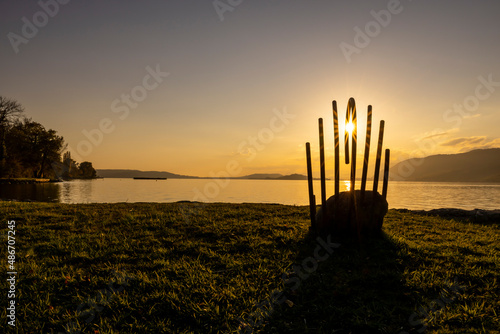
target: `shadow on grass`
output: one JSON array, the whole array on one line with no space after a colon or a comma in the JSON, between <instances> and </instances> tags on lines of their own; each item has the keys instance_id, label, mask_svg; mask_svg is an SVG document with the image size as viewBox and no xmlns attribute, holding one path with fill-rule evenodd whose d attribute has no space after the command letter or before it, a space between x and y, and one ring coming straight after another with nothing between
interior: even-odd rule
<instances>
[{"instance_id":1,"label":"shadow on grass","mask_svg":"<svg viewBox=\"0 0 500 334\"><path fill-rule=\"evenodd\" d=\"M412 293L402 280L404 258L399 248L385 233L380 238L366 239L361 243L350 240L331 240L325 237L322 242L310 234L307 238L307 244L299 253L296 263L291 271L283 276L284 282L283 295L274 300L273 311L263 322L262 332L269 333L291 332L296 333L399 333L403 327L411 332L408 320L414 309L415 299ZM342 244L330 254L327 246L338 243ZM247 327L246 332L252 332ZM316 262L315 258L321 260Z\"/></svg>"}]
</instances>

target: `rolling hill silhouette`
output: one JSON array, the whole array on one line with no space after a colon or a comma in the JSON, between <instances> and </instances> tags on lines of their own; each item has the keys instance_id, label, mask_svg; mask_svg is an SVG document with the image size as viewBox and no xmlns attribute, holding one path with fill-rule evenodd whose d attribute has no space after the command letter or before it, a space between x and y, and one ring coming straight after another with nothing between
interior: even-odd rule
<instances>
[{"instance_id":1,"label":"rolling hill silhouette","mask_svg":"<svg viewBox=\"0 0 500 334\"><path fill-rule=\"evenodd\" d=\"M500 148L493 148L491 149L480 149L471 151L466 153L445 155L434 155L423 158L405 160L397 164L390 169L390 176L392 180L443 182L500 182Z\"/></svg>"},{"instance_id":2,"label":"rolling hill silhouette","mask_svg":"<svg viewBox=\"0 0 500 334\"><path fill-rule=\"evenodd\" d=\"M159 178L197 178L199 177L191 176L181 175L163 171L146 171L126 169L96 169L97 175L104 178L131 178L136 177Z\"/></svg>"},{"instance_id":3,"label":"rolling hill silhouette","mask_svg":"<svg viewBox=\"0 0 500 334\"><path fill-rule=\"evenodd\" d=\"M126 169L96 169L97 175L104 178L132 178L136 177L157 178L182 179L210 179L213 177L207 177L189 176L183 175L162 171L146 171ZM306 180L307 176L299 174L284 175L275 173L271 174L260 173L258 174L254 174L238 177L230 177L230 179L266 180Z\"/></svg>"}]
</instances>

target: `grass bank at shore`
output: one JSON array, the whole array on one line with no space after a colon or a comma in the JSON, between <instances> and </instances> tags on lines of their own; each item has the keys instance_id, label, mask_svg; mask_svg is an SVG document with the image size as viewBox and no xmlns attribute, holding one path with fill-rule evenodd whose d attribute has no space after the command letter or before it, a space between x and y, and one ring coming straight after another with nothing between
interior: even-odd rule
<instances>
[{"instance_id":1,"label":"grass bank at shore","mask_svg":"<svg viewBox=\"0 0 500 334\"><path fill-rule=\"evenodd\" d=\"M361 244L342 242L338 248L332 245L337 240L319 240L309 235L308 207L262 204L198 204L192 203L152 204L56 204L0 202L2 243L1 256L4 272L1 286L1 309L2 327L21 333L132 333L222 333L232 332L297 333L420 333L425 328L428 333L500 333L500 222L479 224L390 210L384 221L384 237L377 240L366 240ZM7 250L7 231L15 230L15 303L16 328L7 325ZM14 229L6 229L9 220L15 220Z\"/></svg>"},{"instance_id":2,"label":"grass bank at shore","mask_svg":"<svg viewBox=\"0 0 500 334\"><path fill-rule=\"evenodd\" d=\"M0 184L34 184L41 183L56 182L56 180L53 180L45 178L0 178Z\"/></svg>"}]
</instances>

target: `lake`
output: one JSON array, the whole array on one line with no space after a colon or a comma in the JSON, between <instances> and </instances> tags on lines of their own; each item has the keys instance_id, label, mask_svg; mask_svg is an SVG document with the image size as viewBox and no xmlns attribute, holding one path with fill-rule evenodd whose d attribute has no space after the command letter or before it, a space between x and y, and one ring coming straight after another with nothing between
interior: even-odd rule
<instances>
[{"instance_id":1,"label":"lake","mask_svg":"<svg viewBox=\"0 0 500 334\"><path fill-rule=\"evenodd\" d=\"M293 205L308 205L307 181L297 180L251 180L179 179L157 180L140 180L107 178L92 180L76 180L64 182L45 184L15 185L0 185L0 199L30 200L46 202L79 203L154 202L174 202L183 200L194 201L239 203L247 202L274 203ZM439 208L484 209L500 209L500 184L421 182L390 181L387 198L390 208L405 208L415 210L426 210ZM320 202L320 182L315 180L314 185L317 202ZM334 187L333 181L327 181L327 195L332 196ZM350 182L345 180L341 184L341 191L347 190ZM372 189L372 182L367 182L367 189ZM356 189L359 189L359 182L356 182ZM379 183L379 192L381 192L381 183Z\"/></svg>"}]
</instances>

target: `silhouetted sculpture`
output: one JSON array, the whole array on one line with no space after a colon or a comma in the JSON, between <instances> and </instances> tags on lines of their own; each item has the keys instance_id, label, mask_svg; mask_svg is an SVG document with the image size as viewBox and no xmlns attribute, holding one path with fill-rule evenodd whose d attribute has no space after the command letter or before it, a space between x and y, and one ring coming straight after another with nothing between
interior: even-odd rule
<instances>
[{"instance_id":1,"label":"silhouetted sculpture","mask_svg":"<svg viewBox=\"0 0 500 334\"><path fill-rule=\"evenodd\" d=\"M380 126L375 167L373 191L365 191L369 156L371 129L372 107L368 105L367 128L361 190L355 190L356 155L357 145L357 123L356 108L354 98L349 98L346 115L345 146L345 158L346 164L351 163L350 190L345 192L339 192L339 141L338 118L336 100L332 102L334 123L335 169L335 194L326 200L326 184L323 127L323 120L319 118L321 185L321 207L317 213L315 196L313 191L310 144L306 142L306 152L310 206L311 229L322 235L331 234L335 236L351 237L365 235L378 235L381 230L384 217L388 210L388 204L386 199L389 171L390 150L386 148L385 155L384 180L382 194L377 192L384 128L384 121L380 121ZM352 151L349 153L349 140L350 138ZM347 124L351 124L351 131L347 130Z\"/></svg>"},{"instance_id":2,"label":"silhouetted sculpture","mask_svg":"<svg viewBox=\"0 0 500 334\"><path fill-rule=\"evenodd\" d=\"M322 234L331 234L337 236L355 236L359 233L365 235L377 235L381 230L383 219L388 210L388 203L384 197L377 192L367 191L363 203L361 200L361 190L356 190L354 202L350 191L342 192L337 195L332 196L326 201L327 213L325 218L321 207L316 214L316 231Z\"/></svg>"}]
</instances>

